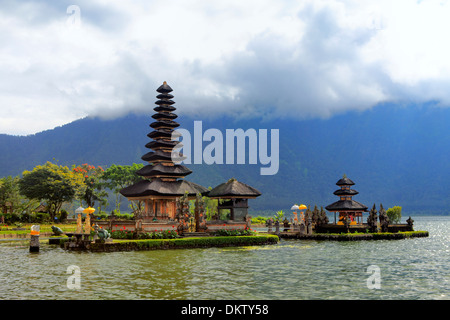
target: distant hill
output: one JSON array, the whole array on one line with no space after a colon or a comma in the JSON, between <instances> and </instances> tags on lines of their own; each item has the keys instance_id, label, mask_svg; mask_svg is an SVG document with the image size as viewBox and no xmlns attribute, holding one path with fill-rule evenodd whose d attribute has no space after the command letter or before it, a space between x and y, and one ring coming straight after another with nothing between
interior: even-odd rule
<instances>
[{"instance_id":1,"label":"distant hill","mask_svg":"<svg viewBox=\"0 0 450 320\"><path fill-rule=\"evenodd\" d=\"M261 121L254 119L237 121L226 118L203 121L203 131L209 128L216 128L225 133L225 129L280 129L280 165L278 174L271 176L260 176L260 165L186 165L194 172L185 179L207 186L215 186L233 177L260 190L263 195L249 203L254 212L274 212L279 209L288 212L293 203L326 206L338 198L332 194L338 187L334 184L345 174L357 184L353 188L360 192L354 199L369 206L383 204L385 208L397 205L404 207L403 215L417 213L450 214L450 164L449 160L450 140L449 122L450 109L427 106L413 106L406 108L391 106L380 106L361 113L351 112L336 116L327 120L283 120ZM130 115L118 119L106 121L94 118L81 119L60 127L29 136L18 136L0 135L0 176L19 175L25 170L31 170L34 166L50 161L65 165L88 163L95 165L101 165L142 163L141 156L149 150L144 147L150 140L146 135L152 130L149 126L153 110L146 116ZM183 116L181 110L177 110L181 127L191 130L195 119Z\"/></svg>"}]
</instances>

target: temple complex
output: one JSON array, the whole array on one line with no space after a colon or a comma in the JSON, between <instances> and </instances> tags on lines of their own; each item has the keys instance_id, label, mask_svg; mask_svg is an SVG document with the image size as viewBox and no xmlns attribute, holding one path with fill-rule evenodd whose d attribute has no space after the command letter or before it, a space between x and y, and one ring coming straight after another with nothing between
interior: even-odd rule
<instances>
[{"instance_id":1,"label":"temple complex","mask_svg":"<svg viewBox=\"0 0 450 320\"><path fill-rule=\"evenodd\" d=\"M336 212L340 213L339 214L339 222L336 224L343 224L344 217L348 218L350 225L359 224L363 223L362 217L362 213L367 211L368 207L352 199L353 196L358 194L359 192L349 188L355 184L355 183L344 175L345 176L336 183L340 188L333 193L341 199L325 207L327 211L334 212L335 216L335 224L336 222Z\"/></svg>"},{"instance_id":2,"label":"temple complex","mask_svg":"<svg viewBox=\"0 0 450 320\"><path fill-rule=\"evenodd\" d=\"M173 112L175 110L172 92L172 88L165 82L156 90L159 94L155 103L157 106L153 109L157 112L151 117L156 120L149 125L155 130L146 135L153 140L146 144L145 147L152 150L141 157L143 161L147 161L148 165L135 172L144 179L137 183L123 189L119 192L129 200L141 201L145 203L145 207L142 213L142 217L143 221L155 220L174 220L176 217L177 203L177 199L186 194L189 199L194 199L197 194L205 195L208 191L205 187L182 179L193 172L183 165L175 164L174 161L184 160L182 158L176 159L172 159L172 151L176 146L181 147L181 144L173 139L179 136L174 130L180 125L174 120L178 116Z\"/></svg>"},{"instance_id":3,"label":"temple complex","mask_svg":"<svg viewBox=\"0 0 450 320\"><path fill-rule=\"evenodd\" d=\"M151 230L177 230L179 234L189 234L201 232L214 232L219 229L244 229L250 226L250 218L248 214L248 199L257 197L262 194L256 189L234 179L220 185L210 191L202 186L183 179L193 171L179 163L186 157L172 150L183 147L181 142L174 140L180 136L175 129L179 126L176 115L171 87L165 81L157 90L158 94L154 109L155 113L152 117L155 121L149 125L153 130L147 136L153 140L144 146L151 150L142 156L142 160L149 163L135 173L143 178L142 180L119 191L130 201L138 201L142 205L140 211L135 213L135 222L121 222L120 228L112 219L109 223L110 230L121 228L128 230L144 231ZM218 214L229 209L229 215L216 215L207 219L202 196L208 196L218 200ZM189 201L194 199L195 205Z\"/></svg>"}]
</instances>

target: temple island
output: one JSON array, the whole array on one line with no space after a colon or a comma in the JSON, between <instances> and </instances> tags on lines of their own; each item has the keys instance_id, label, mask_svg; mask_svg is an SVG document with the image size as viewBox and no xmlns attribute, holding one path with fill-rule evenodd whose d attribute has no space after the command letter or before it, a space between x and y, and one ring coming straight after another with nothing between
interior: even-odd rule
<instances>
[{"instance_id":1,"label":"temple island","mask_svg":"<svg viewBox=\"0 0 450 320\"><path fill-rule=\"evenodd\" d=\"M157 90L155 113L151 117L155 120L149 125L153 130L146 135L152 140L144 146L151 150L140 158L149 163L135 173L143 178L138 182L125 188L119 192L129 200L137 202L139 210L134 213L136 219L129 221L119 221L113 216L107 221L97 221L95 228L103 230L141 233L158 231L169 232L174 232L181 237L202 237L214 235L221 230L249 230L252 218L248 215L248 200L262 195L258 190L242 182L232 178L210 190L202 186L184 179L193 172L184 165L178 164L185 158L180 152L172 152L177 148L181 148L182 143L176 140L180 136L176 130L179 125L175 120L178 116L176 115L171 87L165 81ZM218 214L207 221L204 204L203 196L218 200ZM66 243L66 248L83 248L90 244L88 238L80 236L76 237L72 234L69 243ZM227 220L221 220L223 210L229 212ZM273 237L266 241L262 240L261 243L273 243ZM193 211L190 207L190 203L193 199L195 206Z\"/></svg>"}]
</instances>

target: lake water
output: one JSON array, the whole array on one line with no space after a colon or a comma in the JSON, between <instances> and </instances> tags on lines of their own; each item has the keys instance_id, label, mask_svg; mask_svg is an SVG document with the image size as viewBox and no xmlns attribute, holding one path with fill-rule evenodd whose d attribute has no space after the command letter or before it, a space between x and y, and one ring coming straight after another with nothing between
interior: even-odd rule
<instances>
[{"instance_id":1,"label":"lake water","mask_svg":"<svg viewBox=\"0 0 450 320\"><path fill-rule=\"evenodd\" d=\"M427 299L450 300L450 217L413 217L416 230L428 230L430 237L399 240L390 240L343 242L304 240L283 240L277 245L248 247L105 253L67 252L56 246L47 245L47 240L41 240L40 253L29 253L29 241L0 241L0 300L25 299L59 300L104 299L166 299L173 300L208 299L283 300L314 299L376 299ZM80 289L69 289L67 283L72 274L67 273L68 266L77 266L80 271ZM368 286L368 279L379 275L380 282L369 282L379 284L379 289ZM367 272L369 267L377 269L378 273Z\"/></svg>"}]
</instances>

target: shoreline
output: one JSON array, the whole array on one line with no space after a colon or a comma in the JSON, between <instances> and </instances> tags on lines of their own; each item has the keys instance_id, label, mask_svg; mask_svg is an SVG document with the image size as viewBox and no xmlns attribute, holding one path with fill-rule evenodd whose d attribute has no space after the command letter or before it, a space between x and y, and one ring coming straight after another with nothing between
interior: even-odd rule
<instances>
[{"instance_id":1,"label":"shoreline","mask_svg":"<svg viewBox=\"0 0 450 320\"><path fill-rule=\"evenodd\" d=\"M281 232L277 235L281 238L286 239L311 240L320 240L343 241L351 241L374 240L393 240L406 239L420 237L429 237L429 231L406 231L408 232L384 233L369 233L365 234L359 233L347 233L335 234L319 233L308 235L301 235L297 233L291 232ZM271 232L270 234L275 234L277 233Z\"/></svg>"},{"instance_id":2,"label":"shoreline","mask_svg":"<svg viewBox=\"0 0 450 320\"><path fill-rule=\"evenodd\" d=\"M224 236L202 237L190 237L171 239L157 239L135 240L118 240L116 239L111 242L93 242L89 241L78 243L68 241L63 238L59 246L65 250L72 251L105 252L132 251L164 250L177 249L192 249L199 248L222 247L268 245L277 244L279 241L279 236L267 234L266 235L246 236Z\"/></svg>"}]
</instances>

